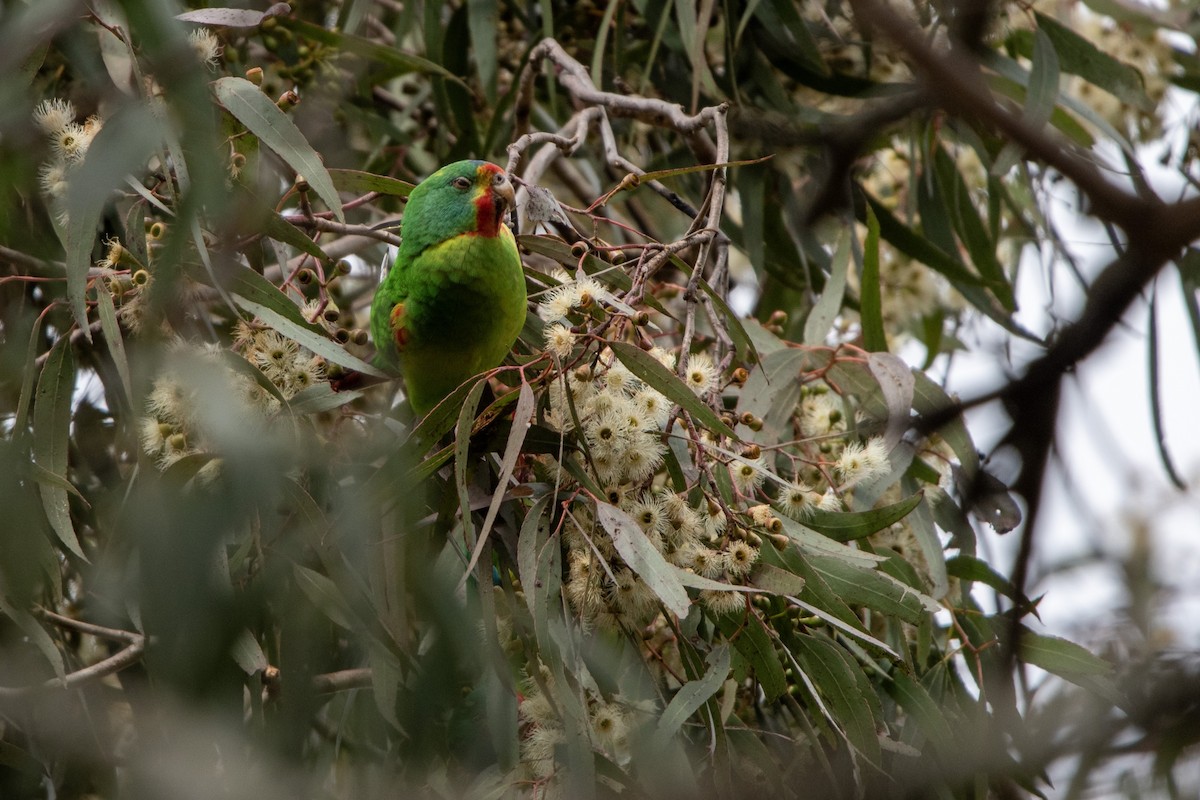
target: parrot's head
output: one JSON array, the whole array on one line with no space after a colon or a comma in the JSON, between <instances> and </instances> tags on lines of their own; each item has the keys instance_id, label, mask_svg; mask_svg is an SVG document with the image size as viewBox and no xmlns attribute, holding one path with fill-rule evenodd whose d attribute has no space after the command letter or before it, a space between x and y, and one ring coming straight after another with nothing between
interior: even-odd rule
<instances>
[{"instance_id":1,"label":"parrot's head","mask_svg":"<svg viewBox=\"0 0 1200 800\"><path fill-rule=\"evenodd\" d=\"M496 236L502 227L504 216L515 201L514 187L506 172L493 163L479 160L465 160L445 165L416 186L409 196L402 221L403 247L414 255L429 247L459 235Z\"/></svg>"}]
</instances>

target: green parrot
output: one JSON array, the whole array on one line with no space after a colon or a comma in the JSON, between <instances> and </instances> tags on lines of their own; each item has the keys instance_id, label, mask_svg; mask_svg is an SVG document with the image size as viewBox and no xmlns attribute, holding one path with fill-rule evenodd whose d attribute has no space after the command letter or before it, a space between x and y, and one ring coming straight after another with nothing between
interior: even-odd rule
<instances>
[{"instance_id":1,"label":"green parrot","mask_svg":"<svg viewBox=\"0 0 1200 800\"><path fill-rule=\"evenodd\" d=\"M522 267L514 236L502 220L514 201L514 188L507 174L494 163L469 159L444 166L412 189L403 215L399 253L374 296L371 313L371 328L380 368L403 373L411 406L418 415L424 415L466 380L499 364L511 349L526 319L527 297Z\"/></svg>"}]
</instances>

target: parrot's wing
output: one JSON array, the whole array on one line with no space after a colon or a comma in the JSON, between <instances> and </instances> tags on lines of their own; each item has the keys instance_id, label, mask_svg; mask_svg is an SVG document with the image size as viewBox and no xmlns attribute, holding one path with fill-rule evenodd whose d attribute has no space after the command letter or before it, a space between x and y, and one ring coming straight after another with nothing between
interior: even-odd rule
<instances>
[{"instance_id":1,"label":"parrot's wing","mask_svg":"<svg viewBox=\"0 0 1200 800\"><path fill-rule=\"evenodd\" d=\"M405 303L402 301L395 304L392 308L389 315L389 326L395 346L398 352L404 351L409 339L409 331L406 324Z\"/></svg>"}]
</instances>

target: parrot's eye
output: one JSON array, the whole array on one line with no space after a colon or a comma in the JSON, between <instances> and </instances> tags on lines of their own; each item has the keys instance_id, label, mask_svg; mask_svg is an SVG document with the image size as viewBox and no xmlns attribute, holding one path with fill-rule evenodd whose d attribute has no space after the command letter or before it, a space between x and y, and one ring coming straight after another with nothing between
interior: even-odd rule
<instances>
[{"instance_id":1,"label":"parrot's eye","mask_svg":"<svg viewBox=\"0 0 1200 800\"><path fill-rule=\"evenodd\" d=\"M453 186L460 190L468 190L471 186L471 181L466 177L461 176L456 178L451 182Z\"/></svg>"}]
</instances>

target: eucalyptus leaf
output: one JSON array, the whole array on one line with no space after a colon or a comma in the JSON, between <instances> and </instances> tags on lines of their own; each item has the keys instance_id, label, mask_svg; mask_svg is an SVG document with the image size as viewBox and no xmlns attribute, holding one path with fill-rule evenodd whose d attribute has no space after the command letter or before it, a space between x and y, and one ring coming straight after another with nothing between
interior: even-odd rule
<instances>
[{"instance_id":1,"label":"eucalyptus leaf","mask_svg":"<svg viewBox=\"0 0 1200 800\"><path fill-rule=\"evenodd\" d=\"M691 602L675 567L666 561L629 515L619 508L599 500L596 504L596 519L608 533L615 549L629 568L643 580L663 602L669 611L681 618L686 616Z\"/></svg>"},{"instance_id":2,"label":"eucalyptus leaf","mask_svg":"<svg viewBox=\"0 0 1200 800\"><path fill-rule=\"evenodd\" d=\"M223 107L261 141L283 159L298 175L304 178L339 221L345 221L341 202L336 189L322 161L290 118L254 84L244 78L224 77L213 82L214 94Z\"/></svg>"},{"instance_id":3,"label":"eucalyptus leaf","mask_svg":"<svg viewBox=\"0 0 1200 800\"><path fill-rule=\"evenodd\" d=\"M76 371L69 336L61 336L48 355L37 383L33 408L33 455L35 463L64 482L68 482L69 434L74 396ZM87 560L80 546L71 516L68 492L60 485L45 481L39 483L39 491L50 526L64 546L80 559Z\"/></svg>"}]
</instances>

